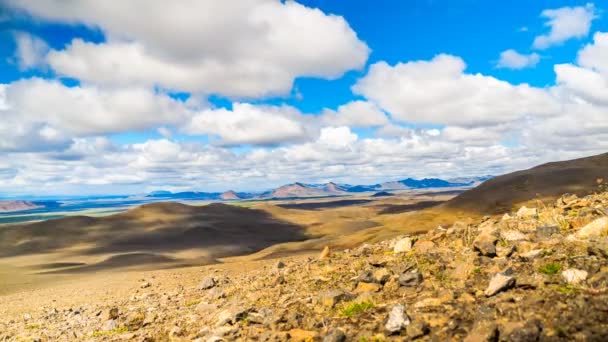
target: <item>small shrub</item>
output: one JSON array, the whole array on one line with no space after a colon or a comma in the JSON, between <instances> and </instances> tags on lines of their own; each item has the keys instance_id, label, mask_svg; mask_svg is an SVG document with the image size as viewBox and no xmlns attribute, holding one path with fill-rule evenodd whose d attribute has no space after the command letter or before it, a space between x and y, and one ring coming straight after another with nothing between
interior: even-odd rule
<instances>
[{"instance_id":1,"label":"small shrub","mask_svg":"<svg viewBox=\"0 0 608 342\"><path fill-rule=\"evenodd\" d=\"M370 302L361 302L359 303L352 303L348 305L343 308L340 314L343 316L347 317L351 317L359 314L365 311L374 307L374 304Z\"/></svg>"},{"instance_id":2,"label":"small shrub","mask_svg":"<svg viewBox=\"0 0 608 342\"><path fill-rule=\"evenodd\" d=\"M561 269L562 268L561 264L557 263L549 263L539 267L538 272L549 275L554 275L558 273Z\"/></svg>"}]
</instances>

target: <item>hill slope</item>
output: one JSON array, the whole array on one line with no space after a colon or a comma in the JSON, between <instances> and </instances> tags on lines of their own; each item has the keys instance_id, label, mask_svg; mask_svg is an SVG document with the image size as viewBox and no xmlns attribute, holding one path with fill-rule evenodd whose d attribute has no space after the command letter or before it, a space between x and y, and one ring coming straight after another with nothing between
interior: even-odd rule
<instances>
[{"instance_id":1,"label":"hill slope","mask_svg":"<svg viewBox=\"0 0 608 342\"><path fill-rule=\"evenodd\" d=\"M461 194L445 204L446 208L469 210L486 213L497 213L509 211L516 204L537 198L542 199L553 199L565 193L571 193L579 195L585 195L598 190L597 180L601 178L608 181L608 153L599 155L567 161L553 162L541 165L528 169L504 175L488 180L477 187Z\"/></svg>"}]
</instances>

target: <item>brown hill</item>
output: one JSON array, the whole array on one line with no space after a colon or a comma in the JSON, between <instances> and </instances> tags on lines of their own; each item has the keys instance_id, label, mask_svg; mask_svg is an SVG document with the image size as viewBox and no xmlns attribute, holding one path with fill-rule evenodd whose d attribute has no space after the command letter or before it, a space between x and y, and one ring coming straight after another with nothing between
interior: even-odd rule
<instances>
[{"instance_id":1,"label":"brown hill","mask_svg":"<svg viewBox=\"0 0 608 342\"><path fill-rule=\"evenodd\" d=\"M34 209L42 207L34 203L28 201L12 200L0 200L0 213L7 212L13 212L18 211L29 210Z\"/></svg>"},{"instance_id":2,"label":"brown hill","mask_svg":"<svg viewBox=\"0 0 608 342\"><path fill-rule=\"evenodd\" d=\"M274 190L268 197L275 198L285 198L304 197L308 197L327 196L328 195L325 191L307 186L301 183L295 183L282 186Z\"/></svg>"},{"instance_id":3,"label":"brown hill","mask_svg":"<svg viewBox=\"0 0 608 342\"><path fill-rule=\"evenodd\" d=\"M220 197L223 200L237 200L241 199L238 195L237 193L232 190L230 190L221 194Z\"/></svg>"},{"instance_id":4,"label":"brown hill","mask_svg":"<svg viewBox=\"0 0 608 342\"><path fill-rule=\"evenodd\" d=\"M251 253L281 242L306 240L305 231L300 226L274 218L265 211L216 203L204 206L191 206L173 202L147 204L119 214L103 217L76 216L21 225L4 226L0 227L0 257L20 256L34 254L62 253L71 255L70 260L91 256L110 257L140 253L170 257L188 255L195 259Z\"/></svg>"},{"instance_id":5,"label":"brown hill","mask_svg":"<svg viewBox=\"0 0 608 342\"><path fill-rule=\"evenodd\" d=\"M461 194L446 203L444 207L454 209L460 209L484 213L500 213L510 211L515 205L534 199L553 199L565 193L576 194L580 196L589 194L598 190L598 180L608 181L608 153L594 156L566 161L548 163L525 170L507 174L488 180L477 187Z\"/></svg>"}]
</instances>

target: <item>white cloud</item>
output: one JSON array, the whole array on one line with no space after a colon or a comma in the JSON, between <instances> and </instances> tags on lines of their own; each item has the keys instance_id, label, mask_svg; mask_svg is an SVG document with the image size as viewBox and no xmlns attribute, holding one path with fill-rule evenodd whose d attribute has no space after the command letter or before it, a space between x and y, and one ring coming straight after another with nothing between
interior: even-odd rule
<instances>
[{"instance_id":1,"label":"white cloud","mask_svg":"<svg viewBox=\"0 0 608 342\"><path fill-rule=\"evenodd\" d=\"M334 126L367 127L371 127L385 125L389 123L387 116L375 105L369 102L368 101L353 101L340 106L335 110L326 109L322 115L322 122L327 125Z\"/></svg>"},{"instance_id":2,"label":"white cloud","mask_svg":"<svg viewBox=\"0 0 608 342\"><path fill-rule=\"evenodd\" d=\"M247 144L263 145L306 140L309 134L303 123L301 114L296 108L285 106L280 107L268 106L260 106L244 103L233 103L233 110L221 109L211 109L203 111L193 116L191 121L184 128L185 132L192 135L201 134L207 134L219 136L222 144L230 145Z\"/></svg>"},{"instance_id":3,"label":"white cloud","mask_svg":"<svg viewBox=\"0 0 608 342\"><path fill-rule=\"evenodd\" d=\"M19 69L22 71L34 68L43 67L45 64L45 57L49 50L49 46L41 39L25 32L17 31L14 35L16 46L15 56Z\"/></svg>"},{"instance_id":4,"label":"white cloud","mask_svg":"<svg viewBox=\"0 0 608 342\"><path fill-rule=\"evenodd\" d=\"M391 66L384 62L373 64L370 68L368 74L357 82L353 87L353 91L366 97L391 114L393 118L405 122L442 124L468 126L479 126L490 125L516 119L528 115L548 115L556 110L554 101L545 90L531 87L527 84L513 85L490 76L478 74L468 74L464 72L466 65L461 58L449 55L439 55L428 61L415 61Z\"/></svg>"},{"instance_id":5,"label":"white cloud","mask_svg":"<svg viewBox=\"0 0 608 342\"><path fill-rule=\"evenodd\" d=\"M0 113L3 119L0 125L0 131L6 132L0 138L0 149L18 150L23 148L28 149L36 147L52 147L54 142L62 146L73 137L115 133L148 129L166 123L178 123L187 118L189 114L182 103L162 94L141 88L129 88L111 89L88 86L68 87L57 81L32 78L21 80L2 86ZM32 142L23 144L23 140L32 140Z\"/></svg>"},{"instance_id":6,"label":"white cloud","mask_svg":"<svg viewBox=\"0 0 608 342\"><path fill-rule=\"evenodd\" d=\"M550 9L542 11L541 16L549 20L544 24L550 28L549 34L541 35L536 37L533 43L533 47L539 49L545 49L551 46L560 44L570 39L577 38L582 38L588 35L592 21L597 17L595 13L595 8L593 4L589 3L587 5L576 7L564 7L556 9Z\"/></svg>"},{"instance_id":7,"label":"white cloud","mask_svg":"<svg viewBox=\"0 0 608 342\"><path fill-rule=\"evenodd\" d=\"M516 51L512 49L503 51L500 55L500 58L497 64L497 67L501 68L518 69L522 69L530 67L534 67L540 60L540 55L536 53L528 54L521 54Z\"/></svg>"},{"instance_id":8,"label":"white cloud","mask_svg":"<svg viewBox=\"0 0 608 342\"><path fill-rule=\"evenodd\" d=\"M187 4L181 1L123 1L110 5L98 1L69 2L54 0L11 1L12 6L28 11L32 15L50 20L79 23L102 29L108 41L96 44L76 39L64 50L50 52L48 61L58 73L90 82L118 85L156 85L164 88L206 94L219 94L231 97L258 97L289 93L295 78L303 76L331 79L339 77L348 70L360 68L365 64L369 51L367 45L360 40L342 17L325 14L319 10L306 7L293 1L284 2L272 0L247 0L235 2L194 1Z\"/></svg>"},{"instance_id":9,"label":"white cloud","mask_svg":"<svg viewBox=\"0 0 608 342\"><path fill-rule=\"evenodd\" d=\"M578 55L578 64L584 67L592 69L601 73L606 77L608 77L608 33L602 32L597 32L594 36L594 40L593 44L589 44L580 51Z\"/></svg>"}]
</instances>

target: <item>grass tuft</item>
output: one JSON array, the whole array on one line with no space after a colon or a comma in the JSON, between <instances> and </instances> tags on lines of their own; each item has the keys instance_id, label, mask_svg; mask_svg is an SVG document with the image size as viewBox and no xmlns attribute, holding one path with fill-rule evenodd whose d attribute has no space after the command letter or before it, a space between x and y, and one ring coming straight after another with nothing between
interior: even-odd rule
<instances>
[{"instance_id":1,"label":"grass tuft","mask_svg":"<svg viewBox=\"0 0 608 342\"><path fill-rule=\"evenodd\" d=\"M358 303L351 303L345 306L340 313L343 316L347 317L351 317L359 314L365 311L374 307L374 304L371 302L362 302Z\"/></svg>"},{"instance_id":2,"label":"grass tuft","mask_svg":"<svg viewBox=\"0 0 608 342\"><path fill-rule=\"evenodd\" d=\"M557 263L548 263L538 268L538 272L549 275L554 275L558 273L561 269L562 268L561 264Z\"/></svg>"}]
</instances>

